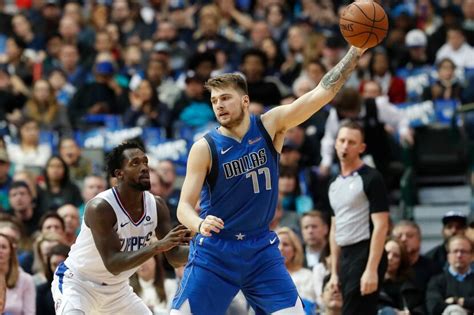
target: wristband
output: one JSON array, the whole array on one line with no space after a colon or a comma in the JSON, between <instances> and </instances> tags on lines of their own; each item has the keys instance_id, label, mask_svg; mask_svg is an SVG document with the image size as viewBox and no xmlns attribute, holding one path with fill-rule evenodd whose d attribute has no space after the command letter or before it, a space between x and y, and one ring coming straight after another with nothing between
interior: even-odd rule
<instances>
[{"instance_id":1,"label":"wristband","mask_svg":"<svg viewBox=\"0 0 474 315\"><path fill-rule=\"evenodd\" d=\"M201 233L201 227L204 221L203 219L199 224L198 227L198 231L197 231L200 235Z\"/></svg>"}]
</instances>

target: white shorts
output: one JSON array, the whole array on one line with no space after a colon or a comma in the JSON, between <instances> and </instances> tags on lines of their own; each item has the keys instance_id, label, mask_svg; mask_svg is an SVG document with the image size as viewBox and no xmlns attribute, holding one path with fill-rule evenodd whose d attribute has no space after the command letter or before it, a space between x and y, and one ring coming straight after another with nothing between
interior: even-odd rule
<instances>
[{"instance_id":1,"label":"white shorts","mask_svg":"<svg viewBox=\"0 0 474 315\"><path fill-rule=\"evenodd\" d=\"M82 279L68 269L59 275L55 273L52 285L52 293L55 304L56 314L59 315L66 314L73 310L80 311L87 315L92 314L114 314L112 315L153 314L150 310L138 296L134 292L127 282L111 285L105 285Z\"/></svg>"}]
</instances>

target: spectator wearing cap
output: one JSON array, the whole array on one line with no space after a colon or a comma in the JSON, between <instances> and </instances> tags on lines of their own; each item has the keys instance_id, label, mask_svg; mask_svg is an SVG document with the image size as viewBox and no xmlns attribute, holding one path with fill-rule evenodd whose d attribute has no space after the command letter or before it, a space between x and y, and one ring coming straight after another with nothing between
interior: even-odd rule
<instances>
[{"instance_id":1,"label":"spectator wearing cap","mask_svg":"<svg viewBox=\"0 0 474 315\"><path fill-rule=\"evenodd\" d=\"M171 117L174 125L173 128L175 132L178 132L180 127L183 126L194 128L203 126L208 123L215 120L211 105L209 101L210 97L208 92L204 89L205 78L201 76L192 70L188 70L186 74L185 83L185 88L181 93L173 107Z\"/></svg>"},{"instance_id":2,"label":"spectator wearing cap","mask_svg":"<svg viewBox=\"0 0 474 315\"><path fill-rule=\"evenodd\" d=\"M190 53L188 45L185 41L179 39L177 26L173 22L168 20L164 20L159 23L155 32L153 38L159 42L166 42L169 46L169 51L171 59L170 61L170 65L172 72L182 72L186 67L186 62L189 57Z\"/></svg>"},{"instance_id":3,"label":"spectator wearing cap","mask_svg":"<svg viewBox=\"0 0 474 315\"><path fill-rule=\"evenodd\" d=\"M87 122L83 120L86 115L103 114L118 114L122 112L117 103L117 96L119 93L114 82L115 67L109 54L99 54L96 59L94 67L94 73L95 81L84 85L80 88L78 90L68 106L68 114L72 125L76 128L80 126L87 126Z\"/></svg>"},{"instance_id":4,"label":"spectator wearing cap","mask_svg":"<svg viewBox=\"0 0 474 315\"><path fill-rule=\"evenodd\" d=\"M9 209L8 194L9 189L12 182L12 178L9 174L10 166L10 160L6 148L0 148L0 209L6 210Z\"/></svg>"},{"instance_id":5,"label":"spectator wearing cap","mask_svg":"<svg viewBox=\"0 0 474 315\"><path fill-rule=\"evenodd\" d=\"M405 69L411 70L422 67L429 66L430 64L427 53L426 49L427 45L427 38L426 34L422 31L418 29L413 29L408 32L405 37L405 45L407 49L407 54L406 58L402 63Z\"/></svg>"},{"instance_id":6,"label":"spectator wearing cap","mask_svg":"<svg viewBox=\"0 0 474 315\"><path fill-rule=\"evenodd\" d=\"M448 240L447 245L447 253L448 267L443 273L436 276L431 279L428 285L426 296L426 303L429 315L450 314L464 315L473 314L474 306L474 273L471 267L473 252L473 244L464 235L455 235Z\"/></svg>"},{"instance_id":7,"label":"spectator wearing cap","mask_svg":"<svg viewBox=\"0 0 474 315\"><path fill-rule=\"evenodd\" d=\"M448 211L443 217L442 222L443 226L442 229L443 243L438 245L424 255L429 258L438 265L439 269L445 269L447 266L447 245L449 238L455 235L464 235L465 231L467 227L467 217L463 213L456 211Z\"/></svg>"}]
</instances>

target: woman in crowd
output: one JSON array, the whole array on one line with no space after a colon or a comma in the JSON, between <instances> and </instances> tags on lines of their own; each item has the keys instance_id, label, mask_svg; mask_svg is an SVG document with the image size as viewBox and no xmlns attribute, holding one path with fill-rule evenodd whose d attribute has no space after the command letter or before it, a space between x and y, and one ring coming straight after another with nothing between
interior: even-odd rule
<instances>
[{"instance_id":1,"label":"woman in crowd","mask_svg":"<svg viewBox=\"0 0 474 315\"><path fill-rule=\"evenodd\" d=\"M47 271L48 273L47 263L48 255L51 253L51 249L55 246L59 244L64 244L63 237L56 233L53 232L49 233L42 233L38 235L35 241L34 246L34 261L33 268L34 274L33 278L36 286L47 282Z\"/></svg>"},{"instance_id":2,"label":"woman in crowd","mask_svg":"<svg viewBox=\"0 0 474 315\"><path fill-rule=\"evenodd\" d=\"M412 271L409 265L408 255L406 249L402 243L395 239L389 239L385 245L385 251L387 252L388 264L385 276L381 286L379 305L379 314L384 315L413 314L423 314L423 306L424 300L423 293L418 290L411 280L412 275Z\"/></svg>"},{"instance_id":3,"label":"woman in crowd","mask_svg":"<svg viewBox=\"0 0 474 315\"><path fill-rule=\"evenodd\" d=\"M66 110L63 106L58 104L54 91L51 85L47 80L42 79L36 81L33 87L32 96L25 105L23 112L25 117L35 120L39 125L40 129L52 132L57 131L61 134L67 134L71 133L71 127L68 119Z\"/></svg>"},{"instance_id":4,"label":"woman in crowd","mask_svg":"<svg viewBox=\"0 0 474 315\"><path fill-rule=\"evenodd\" d=\"M316 298L312 273L309 269L303 267L304 254L303 253L303 247L299 238L289 227L281 227L276 232L280 241L279 248L285 260L285 265L290 275L294 282L300 297L304 300L306 304L314 303L316 302Z\"/></svg>"},{"instance_id":5,"label":"woman in crowd","mask_svg":"<svg viewBox=\"0 0 474 315\"><path fill-rule=\"evenodd\" d=\"M40 169L44 167L52 152L50 143L40 143L40 130L38 122L30 118L26 118L20 123L19 130L19 143L10 143L7 147L8 152L11 162L14 164L15 170L22 170L26 168L38 173Z\"/></svg>"},{"instance_id":6,"label":"woman in crowd","mask_svg":"<svg viewBox=\"0 0 474 315\"><path fill-rule=\"evenodd\" d=\"M55 211L61 206L69 203L75 205L76 207L80 206L82 202L81 193L78 187L70 181L69 169L64 160L59 155L53 155L47 162L43 173L45 182L45 200L44 211L54 210Z\"/></svg>"},{"instance_id":7,"label":"woman in crowd","mask_svg":"<svg viewBox=\"0 0 474 315\"><path fill-rule=\"evenodd\" d=\"M4 314L15 315L34 315L36 310L36 293L34 283L32 276L23 271L19 266L14 245L10 238L4 234L0 234L0 273L5 279L7 288L6 295L6 301L3 315Z\"/></svg>"},{"instance_id":8,"label":"woman in crowd","mask_svg":"<svg viewBox=\"0 0 474 315\"><path fill-rule=\"evenodd\" d=\"M130 282L131 285L138 296L143 299L147 306L152 310L154 315L164 315L169 313L171 302L177 287L174 279L165 279L165 273L160 255L156 255L141 265L137 272L131 277Z\"/></svg>"},{"instance_id":9,"label":"woman in crowd","mask_svg":"<svg viewBox=\"0 0 474 315\"><path fill-rule=\"evenodd\" d=\"M460 81L456 75L456 66L452 60L448 58L444 58L438 62L437 67L437 78L427 87L423 90L423 94L422 96L424 100L436 100L440 99L447 100L460 100L462 91L462 85Z\"/></svg>"},{"instance_id":10,"label":"woman in crowd","mask_svg":"<svg viewBox=\"0 0 474 315\"><path fill-rule=\"evenodd\" d=\"M66 259L70 250L69 246L62 244L58 244L52 247L47 257L45 273L46 278L46 282L36 287L37 292L36 305L36 315L55 315L54 301L52 296L51 285L53 278L54 273L58 265Z\"/></svg>"}]
</instances>

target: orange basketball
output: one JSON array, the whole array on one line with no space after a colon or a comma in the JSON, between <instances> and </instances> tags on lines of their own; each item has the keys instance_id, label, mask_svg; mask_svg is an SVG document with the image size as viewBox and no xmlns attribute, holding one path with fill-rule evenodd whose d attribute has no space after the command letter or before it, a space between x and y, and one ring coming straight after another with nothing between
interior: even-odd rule
<instances>
[{"instance_id":1,"label":"orange basketball","mask_svg":"<svg viewBox=\"0 0 474 315\"><path fill-rule=\"evenodd\" d=\"M371 0L359 0L347 6L340 17L339 24L341 32L347 42L354 46L361 48L370 48L379 44L386 36L388 29L388 18L383 8L377 3Z\"/></svg>"}]
</instances>

